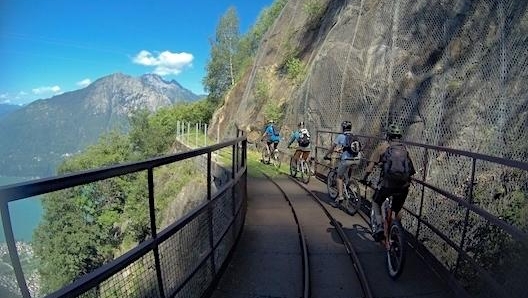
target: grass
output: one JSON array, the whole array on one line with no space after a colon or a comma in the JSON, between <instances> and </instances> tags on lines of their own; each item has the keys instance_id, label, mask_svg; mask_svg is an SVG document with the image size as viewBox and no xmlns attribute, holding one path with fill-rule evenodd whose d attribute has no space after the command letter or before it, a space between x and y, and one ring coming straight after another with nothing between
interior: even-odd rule
<instances>
[{"instance_id":1,"label":"grass","mask_svg":"<svg viewBox=\"0 0 528 298\"><path fill-rule=\"evenodd\" d=\"M248 175L255 177L259 177L264 173L271 177L275 177L284 174L289 174L289 159L283 160L280 168L278 169L272 165L260 162L261 154L257 149L250 149L248 144L247 159ZM198 132L198 134L195 133L185 134L179 137L180 141L181 141L188 146L194 148L204 147L206 143L206 135L202 132ZM214 152L214 161L226 166L232 164L232 151L231 147L228 147ZM207 145L211 145L216 143L216 140L207 137Z\"/></svg>"}]
</instances>

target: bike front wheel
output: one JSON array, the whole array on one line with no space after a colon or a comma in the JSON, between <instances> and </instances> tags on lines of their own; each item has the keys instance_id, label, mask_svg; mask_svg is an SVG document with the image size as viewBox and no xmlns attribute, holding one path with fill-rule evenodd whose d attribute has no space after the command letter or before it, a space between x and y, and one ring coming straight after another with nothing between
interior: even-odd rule
<instances>
[{"instance_id":1,"label":"bike front wheel","mask_svg":"<svg viewBox=\"0 0 528 298\"><path fill-rule=\"evenodd\" d=\"M351 215L354 215L359 211L361 200L358 193L353 189L349 186L348 185L346 189L347 193L347 198L343 204L344 204L344 208L347 213Z\"/></svg>"},{"instance_id":2,"label":"bike front wheel","mask_svg":"<svg viewBox=\"0 0 528 298\"><path fill-rule=\"evenodd\" d=\"M402 273L406 258L405 253L405 246L404 231L399 221L394 220L391 225L389 231L388 239L385 241L389 241L389 248L387 251L387 267L389 276L394 280L398 278Z\"/></svg>"},{"instance_id":3,"label":"bike front wheel","mask_svg":"<svg viewBox=\"0 0 528 298\"><path fill-rule=\"evenodd\" d=\"M266 147L264 147L262 151L262 154L261 159L262 163L267 164L271 163L270 162L270 157L267 151Z\"/></svg>"},{"instance_id":4,"label":"bike front wheel","mask_svg":"<svg viewBox=\"0 0 528 298\"><path fill-rule=\"evenodd\" d=\"M293 157L290 160L290 174L292 177L296 177L297 173L297 166L296 162Z\"/></svg>"},{"instance_id":5,"label":"bike front wheel","mask_svg":"<svg viewBox=\"0 0 528 298\"><path fill-rule=\"evenodd\" d=\"M273 165L277 168L280 168L281 164L281 160L278 152L274 152L273 154L272 161Z\"/></svg>"},{"instance_id":6,"label":"bike front wheel","mask_svg":"<svg viewBox=\"0 0 528 298\"><path fill-rule=\"evenodd\" d=\"M334 170L332 170L328 173L327 178L327 183L326 181L327 189L328 193L331 199L335 199L336 198L338 194L337 185L337 172Z\"/></svg>"},{"instance_id":7,"label":"bike front wheel","mask_svg":"<svg viewBox=\"0 0 528 298\"><path fill-rule=\"evenodd\" d=\"M306 184L309 183L310 177L310 170L308 164L308 163L303 160L301 160L301 181Z\"/></svg>"}]
</instances>

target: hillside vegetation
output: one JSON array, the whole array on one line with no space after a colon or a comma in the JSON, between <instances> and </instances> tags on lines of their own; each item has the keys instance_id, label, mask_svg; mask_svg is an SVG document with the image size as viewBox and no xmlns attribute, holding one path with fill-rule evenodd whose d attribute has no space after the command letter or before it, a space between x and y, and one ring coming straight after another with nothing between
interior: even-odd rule
<instances>
[{"instance_id":1,"label":"hillside vegetation","mask_svg":"<svg viewBox=\"0 0 528 298\"><path fill-rule=\"evenodd\" d=\"M130 249L151 235L149 220L147 174L140 172L52 193L45 196L42 202L44 210L43 220L36 230L33 243L41 279L42 293L48 293L58 289L76 278L97 268ZM90 146L82 152L65 160L59 167L59 173L63 174L145 159L166 154L171 151L172 145L175 140L176 124L179 121L207 123L211 117L214 106L206 100L190 104L180 104L175 106L164 108L153 114L145 110L139 111L131 118L131 128L128 134L115 131L102 136L96 144ZM190 182L203 184L192 159L163 167L155 171L157 226L164 222L173 222L176 218L167 218L168 214L181 216L183 204L172 204L183 187ZM170 204L179 211L168 210Z\"/></svg>"}]
</instances>

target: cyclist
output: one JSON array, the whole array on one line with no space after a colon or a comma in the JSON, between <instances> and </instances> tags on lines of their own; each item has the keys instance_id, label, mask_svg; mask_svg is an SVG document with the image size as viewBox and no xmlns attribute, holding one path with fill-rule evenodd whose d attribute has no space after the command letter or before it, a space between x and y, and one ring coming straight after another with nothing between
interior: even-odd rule
<instances>
[{"instance_id":1,"label":"cyclist","mask_svg":"<svg viewBox=\"0 0 528 298\"><path fill-rule=\"evenodd\" d=\"M338 152L341 151L341 157L338 165L336 181L337 183L338 195L335 200L336 201L329 203L334 207L338 207L343 199L343 186L344 174L348 175L348 171L352 165L357 165L360 163L361 155L361 146L359 140L352 134L351 129L352 125L350 121L343 121L341 125L342 129L342 133L337 136L328 152L324 157L325 161L330 159L329 155L333 153L336 148Z\"/></svg>"},{"instance_id":2,"label":"cyclist","mask_svg":"<svg viewBox=\"0 0 528 298\"><path fill-rule=\"evenodd\" d=\"M280 141L280 135L274 124L274 120L270 119L264 129L264 132L261 138L262 140L266 140L266 144L268 151L269 154L274 151L277 150L277 147Z\"/></svg>"},{"instance_id":3,"label":"cyclist","mask_svg":"<svg viewBox=\"0 0 528 298\"><path fill-rule=\"evenodd\" d=\"M359 183L367 184L368 178L374 167L378 163L382 168L379 181L372 199L372 206L377 224L377 228L373 235L374 240L378 242L383 240L387 232L382 220L380 207L386 197L393 196L391 209L396 215L398 219L401 219L401 211L409 190L411 179L410 177L415 174L415 169L412 161L407 151L401 142L402 136L402 131L398 125L394 124L390 124L388 128L386 140L377 146L371 155L364 176ZM394 168L400 168L398 175L394 175Z\"/></svg>"},{"instance_id":4,"label":"cyclist","mask_svg":"<svg viewBox=\"0 0 528 298\"><path fill-rule=\"evenodd\" d=\"M307 162L310 154L310 135L308 131L305 127L304 121L298 122L298 129L292 132L289 143L288 142L287 148L289 148L293 142L297 141L298 147L295 152L293 158L296 165L300 157Z\"/></svg>"}]
</instances>

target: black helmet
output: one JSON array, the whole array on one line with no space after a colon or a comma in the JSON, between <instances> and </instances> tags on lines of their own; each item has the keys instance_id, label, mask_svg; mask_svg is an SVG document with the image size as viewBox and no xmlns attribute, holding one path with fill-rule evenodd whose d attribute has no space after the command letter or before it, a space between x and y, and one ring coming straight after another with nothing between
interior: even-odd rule
<instances>
[{"instance_id":1,"label":"black helmet","mask_svg":"<svg viewBox=\"0 0 528 298\"><path fill-rule=\"evenodd\" d=\"M393 123L388 126L387 135L389 138L393 138L395 137L397 138L402 137L402 131L400 127L397 124Z\"/></svg>"},{"instance_id":2,"label":"black helmet","mask_svg":"<svg viewBox=\"0 0 528 298\"><path fill-rule=\"evenodd\" d=\"M305 126L305 125L304 121L302 121L298 123L298 127L300 128L304 128Z\"/></svg>"},{"instance_id":3,"label":"black helmet","mask_svg":"<svg viewBox=\"0 0 528 298\"><path fill-rule=\"evenodd\" d=\"M341 125L343 131L351 131L352 125L353 124L349 121L343 121Z\"/></svg>"}]
</instances>

